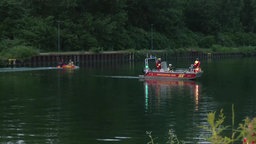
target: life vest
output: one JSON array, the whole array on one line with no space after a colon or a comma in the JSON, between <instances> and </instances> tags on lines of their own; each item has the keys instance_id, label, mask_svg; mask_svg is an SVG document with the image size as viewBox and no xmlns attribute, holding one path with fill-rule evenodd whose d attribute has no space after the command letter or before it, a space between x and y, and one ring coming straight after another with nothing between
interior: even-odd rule
<instances>
[{"instance_id":1,"label":"life vest","mask_svg":"<svg viewBox=\"0 0 256 144\"><path fill-rule=\"evenodd\" d=\"M161 61L158 60L156 63L156 67L158 71L159 70L161 69Z\"/></svg>"}]
</instances>

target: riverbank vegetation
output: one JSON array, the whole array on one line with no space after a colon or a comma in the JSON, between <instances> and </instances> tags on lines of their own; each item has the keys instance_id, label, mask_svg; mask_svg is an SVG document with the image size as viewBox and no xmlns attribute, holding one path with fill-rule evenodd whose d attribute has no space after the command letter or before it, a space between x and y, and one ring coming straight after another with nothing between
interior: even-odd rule
<instances>
[{"instance_id":1,"label":"riverbank vegetation","mask_svg":"<svg viewBox=\"0 0 256 144\"><path fill-rule=\"evenodd\" d=\"M232 125L230 126L226 126L224 125L226 118L224 114L222 109L218 112L209 112L207 116L207 119L208 125L203 126L199 126L199 129L200 128L210 133L210 134L202 138L205 140L213 144L230 144L234 143L253 144L256 142L256 117L252 118L246 117L243 121L243 122L238 124L237 128L235 128L235 118L234 107L232 104ZM169 130L167 143L170 144L181 144L185 143L185 142L179 139L173 130ZM152 136L151 132L146 132L149 138L149 140L148 144L155 144L156 142L155 138Z\"/></svg>"},{"instance_id":2,"label":"riverbank vegetation","mask_svg":"<svg viewBox=\"0 0 256 144\"><path fill-rule=\"evenodd\" d=\"M95 52L104 51L115 51L133 49L134 51L147 49L152 50L182 50L186 51L192 48L196 48L203 51L222 52L230 52L234 51L255 53L256 49L256 0L234 0L230 1L216 0L209 0L206 2L203 0L160 0L156 1L148 0L56 0L0 0L0 16L1 20L0 27L0 52L4 55L3 53L14 53L10 51L22 50L25 49L33 52L29 54L35 55L35 52L54 52L77 51L91 51ZM12 46L6 46L7 43Z\"/></svg>"}]
</instances>

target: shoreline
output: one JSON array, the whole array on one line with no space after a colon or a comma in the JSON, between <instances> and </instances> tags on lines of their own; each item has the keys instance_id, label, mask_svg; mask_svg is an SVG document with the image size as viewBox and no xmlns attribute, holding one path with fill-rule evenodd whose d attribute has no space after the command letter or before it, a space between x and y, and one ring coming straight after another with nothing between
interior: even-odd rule
<instances>
[{"instance_id":1,"label":"shoreline","mask_svg":"<svg viewBox=\"0 0 256 144\"><path fill-rule=\"evenodd\" d=\"M132 63L140 61L144 61L145 57L151 55L163 58L164 59L171 59L169 58L178 59L187 59L189 60L197 58L204 59L211 59L234 58L239 58L244 57L255 56L256 54L256 53L252 55L244 55L244 54L240 52L234 53L236 52L228 53L206 53L197 51L183 52L175 52L175 53L167 51L161 50L156 50L152 51L133 51L135 52L129 51L109 51L96 53L90 52L58 52L40 53L39 55L31 57L30 59L22 60L17 60L14 64L7 61L5 65L9 67L15 66L20 67L24 66L28 67L49 66L56 66L61 60L65 60L66 61L70 59L74 61L76 65L89 66L107 64L115 64Z\"/></svg>"}]
</instances>

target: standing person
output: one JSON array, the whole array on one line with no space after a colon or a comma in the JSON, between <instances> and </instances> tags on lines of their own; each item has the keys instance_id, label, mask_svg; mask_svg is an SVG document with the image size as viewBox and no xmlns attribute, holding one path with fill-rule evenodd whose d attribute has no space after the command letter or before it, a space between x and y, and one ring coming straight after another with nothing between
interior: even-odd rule
<instances>
[{"instance_id":1,"label":"standing person","mask_svg":"<svg viewBox=\"0 0 256 144\"><path fill-rule=\"evenodd\" d=\"M200 63L199 58L196 58L196 59L193 66L194 67L194 71L197 72L199 72L201 70L200 65Z\"/></svg>"},{"instance_id":2,"label":"standing person","mask_svg":"<svg viewBox=\"0 0 256 144\"><path fill-rule=\"evenodd\" d=\"M157 58L159 59L156 61L156 67L159 72L161 68L161 58Z\"/></svg>"}]
</instances>

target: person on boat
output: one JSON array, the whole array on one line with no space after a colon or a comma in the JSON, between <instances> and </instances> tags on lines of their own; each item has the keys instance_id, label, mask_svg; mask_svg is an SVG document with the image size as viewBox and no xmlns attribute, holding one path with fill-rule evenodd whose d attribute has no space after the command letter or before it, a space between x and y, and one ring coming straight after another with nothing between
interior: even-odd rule
<instances>
[{"instance_id":1,"label":"person on boat","mask_svg":"<svg viewBox=\"0 0 256 144\"><path fill-rule=\"evenodd\" d=\"M68 63L68 65L73 66L74 64L74 62L70 59Z\"/></svg>"},{"instance_id":2,"label":"person on boat","mask_svg":"<svg viewBox=\"0 0 256 144\"><path fill-rule=\"evenodd\" d=\"M58 62L58 66L56 67L61 68L64 64L65 66L65 63L63 59L62 59Z\"/></svg>"},{"instance_id":3,"label":"person on boat","mask_svg":"<svg viewBox=\"0 0 256 144\"><path fill-rule=\"evenodd\" d=\"M159 72L161 68L161 58L157 58L159 59L156 61L156 67Z\"/></svg>"},{"instance_id":4,"label":"person on boat","mask_svg":"<svg viewBox=\"0 0 256 144\"><path fill-rule=\"evenodd\" d=\"M173 71L174 68L173 68L172 64L169 64L168 67L168 71Z\"/></svg>"},{"instance_id":5,"label":"person on boat","mask_svg":"<svg viewBox=\"0 0 256 144\"><path fill-rule=\"evenodd\" d=\"M193 66L194 67L194 71L197 72L199 72L201 70L200 65L200 63L199 58L196 58L196 59Z\"/></svg>"}]
</instances>

